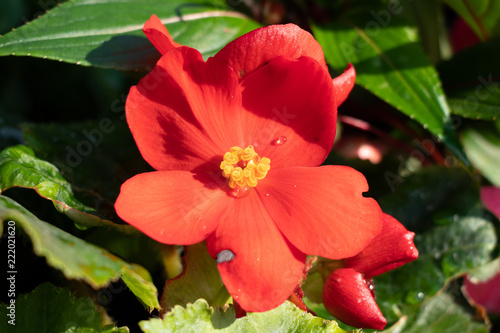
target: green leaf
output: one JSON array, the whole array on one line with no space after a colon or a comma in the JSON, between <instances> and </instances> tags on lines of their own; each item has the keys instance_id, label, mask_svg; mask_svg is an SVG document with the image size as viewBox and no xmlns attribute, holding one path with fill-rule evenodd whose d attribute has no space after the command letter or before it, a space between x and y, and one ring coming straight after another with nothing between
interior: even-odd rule
<instances>
[{"instance_id":1,"label":"green leaf","mask_svg":"<svg viewBox=\"0 0 500 333\"><path fill-rule=\"evenodd\" d=\"M200 332L218 332L222 333L241 332L267 333L270 332L318 332L341 333L346 332L338 327L338 323L324 320L304 312L291 303L287 301L278 308L262 313L250 313L245 317L239 319L235 319L234 310L232 307L225 311L212 309L205 300L201 299L192 304L187 305L187 307L176 306L173 311L169 313L163 319L152 319L140 322L141 329L146 333L191 332L195 333Z\"/></svg>"},{"instance_id":2,"label":"green leaf","mask_svg":"<svg viewBox=\"0 0 500 333\"><path fill-rule=\"evenodd\" d=\"M383 211L393 216L403 223L408 229L417 232L421 232L426 230L442 220L447 224L449 219L461 215L468 215L480 205L479 186L466 171L458 168L450 168L434 166L424 168L403 179L402 183L393 193L382 198L379 201Z\"/></svg>"},{"instance_id":3,"label":"green leaf","mask_svg":"<svg viewBox=\"0 0 500 333\"><path fill-rule=\"evenodd\" d=\"M337 71L341 71L351 62L356 69L357 75L356 83L360 85L395 107L402 112L415 119L441 139L445 139L445 126L449 121L449 109L437 73L427 58L419 42L416 30L406 22L384 9L387 16L382 16L382 11L368 10L365 7L348 11L339 15L337 20L327 25L312 25L313 31L318 42L322 45L327 62Z\"/></svg>"},{"instance_id":4,"label":"green leaf","mask_svg":"<svg viewBox=\"0 0 500 333\"><path fill-rule=\"evenodd\" d=\"M151 171L151 167L142 158L137 148L125 119L124 106L126 95L122 94L120 98L115 99L110 106L113 113L96 121L91 121L66 124L22 124L21 126L26 144L34 150L38 156L50 161L57 167L65 178L70 180L71 184L78 188L78 194L92 202L99 208L99 213L105 216L115 217L114 202L118 194L121 184L131 177L139 173Z\"/></svg>"},{"instance_id":5,"label":"green leaf","mask_svg":"<svg viewBox=\"0 0 500 333\"><path fill-rule=\"evenodd\" d=\"M500 257L482 266L480 266L472 270L468 273L468 277L470 281L474 284L482 283L490 279L495 275L500 273Z\"/></svg>"},{"instance_id":6,"label":"green leaf","mask_svg":"<svg viewBox=\"0 0 500 333\"><path fill-rule=\"evenodd\" d=\"M169 311L176 305L185 306L189 303L193 303L198 299L202 298L212 305L225 305L223 304L215 304L219 292L224 292L225 288L219 273L216 262L209 254L206 248L205 242L190 246L185 247L184 264L184 270L181 275L173 279L167 280L165 286L161 300L161 306L164 311Z\"/></svg>"},{"instance_id":7,"label":"green leaf","mask_svg":"<svg viewBox=\"0 0 500 333\"><path fill-rule=\"evenodd\" d=\"M433 0L422 0L416 1L408 0L404 1L402 3L404 8L409 14L415 18L417 24L422 46L424 48L425 52L433 64L439 63L442 59L450 56L452 51L451 48L448 35L448 29L445 22L443 5L439 1Z\"/></svg>"},{"instance_id":8,"label":"green leaf","mask_svg":"<svg viewBox=\"0 0 500 333\"><path fill-rule=\"evenodd\" d=\"M34 251L37 255L45 257L49 265L62 271L68 279L82 279L96 289L104 287L121 277L133 293L146 305L151 308L159 308L157 297L157 290L152 282L149 272L142 267L134 264L130 264L102 249L86 242L46 222L42 221L10 198L0 195L0 221L14 221L20 224L26 234L30 237Z\"/></svg>"},{"instance_id":9,"label":"green leaf","mask_svg":"<svg viewBox=\"0 0 500 333\"><path fill-rule=\"evenodd\" d=\"M29 332L46 333L51 333L55 332L66 333L78 332L85 333L126 333L130 330L126 327L117 328L113 325L109 325L103 326L103 319L90 298L75 298L67 288L57 288L49 283L44 283L31 292L27 294L17 297L13 306L9 303L0 305L0 314L3 319L0 324L0 331L15 333L13 332L25 333ZM9 317L12 307L14 307L15 317ZM9 323L10 318L15 318L14 322L15 326ZM11 310L7 307L11 306Z\"/></svg>"},{"instance_id":10,"label":"green leaf","mask_svg":"<svg viewBox=\"0 0 500 333\"><path fill-rule=\"evenodd\" d=\"M491 260L491 254L497 242L495 229L490 222L481 218L466 217L451 221L448 225L435 227L424 233L417 233L414 240L416 248L420 251L418 259L395 270L374 278L377 295L377 300L384 314L392 321L401 315L395 312L395 304L399 305L399 312L406 314L412 313L417 305L438 292L451 279L487 263Z\"/></svg>"},{"instance_id":11,"label":"green leaf","mask_svg":"<svg viewBox=\"0 0 500 333\"><path fill-rule=\"evenodd\" d=\"M500 83L497 79L500 75L500 64L498 61L497 53L500 46L500 38L496 38L486 42L478 44L462 51L449 60L441 63L437 67L446 92L452 113L468 118L489 120L500 119Z\"/></svg>"},{"instance_id":12,"label":"green leaf","mask_svg":"<svg viewBox=\"0 0 500 333\"><path fill-rule=\"evenodd\" d=\"M118 225L110 221L102 219L95 215L96 210L83 204L74 197L71 185L63 178L55 166L43 160L36 158L32 149L21 145L10 147L0 152L0 193L10 188L17 187L29 188L33 189L41 196L52 201L57 210L66 215L78 224L86 227L102 225L110 226L124 230L128 227Z\"/></svg>"},{"instance_id":13,"label":"green leaf","mask_svg":"<svg viewBox=\"0 0 500 333\"><path fill-rule=\"evenodd\" d=\"M482 133L474 129L468 129L462 133L462 141L468 156L474 167L478 169L490 182L496 186L500 186L500 174L498 171L498 167L500 164L500 137L497 133L481 131Z\"/></svg>"},{"instance_id":14,"label":"green leaf","mask_svg":"<svg viewBox=\"0 0 500 333\"><path fill-rule=\"evenodd\" d=\"M458 332L465 333L488 333L488 328L486 324L474 321L473 315L461 306L455 299L456 295L451 293L442 293L433 297L427 302L422 305L414 315L402 317L392 328L383 331L383 332L390 333L402 332L407 333L454 333Z\"/></svg>"},{"instance_id":15,"label":"green leaf","mask_svg":"<svg viewBox=\"0 0 500 333\"><path fill-rule=\"evenodd\" d=\"M202 53L205 58L213 55L226 44L237 37L258 27L256 23L221 2L210 4L203 0L194 0L187 3L182 0L130 0L126 1L116 0L75 0L66 2L39 18L0 38L0 55L26 55L91 66L132 70L139 69L143 70L154 66L160 55L143 34L142 27L152 14L156 14L167 27L171 35L178 43L196 48Z\"/></svg>"},{"instance_id":16,"label":"green leaf","mask_svg":"<svg viewBox=\"0 0 500 333\"><path fill-rule=\"evenodd\" d=\"M494 34L497 33L500 28L498 24L500 17L500 2L493 0L442 0L452 8L463 18L476 34L479 37L483 40L487 39Z\"/></svg>"}]
</instances>

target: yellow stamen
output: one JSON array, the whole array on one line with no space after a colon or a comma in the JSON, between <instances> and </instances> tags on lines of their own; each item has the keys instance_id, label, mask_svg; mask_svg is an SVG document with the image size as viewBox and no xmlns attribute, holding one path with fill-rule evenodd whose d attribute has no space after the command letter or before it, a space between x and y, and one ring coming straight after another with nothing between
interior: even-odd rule
<instances>
[{"instance_id":1,"label":"yellow stamen","mask_svg":"<svg viewBox=\"0 0 500 333\"><path fill-rule=\"evenodd\" d=\"M244 149L237 147L232 147L229 152L226 152L223 157L223 160L220 165L220 168L224 177L229 179L229 186L234 189L238 186L243 187L247 186L249 187L253 187L257 186L258 180L264 179L270 169L270 159L265 157L261 158L258 155L255 151L253 146L250 145Z\"/></svg>"}]
</instances>

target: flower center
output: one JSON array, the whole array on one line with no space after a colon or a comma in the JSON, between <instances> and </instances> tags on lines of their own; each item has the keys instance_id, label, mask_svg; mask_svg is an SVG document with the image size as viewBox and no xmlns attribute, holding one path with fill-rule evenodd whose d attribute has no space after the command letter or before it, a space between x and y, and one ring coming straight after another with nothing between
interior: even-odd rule
<instances>
[{"instance_id":1,"label":"flower center","mask_svg":"<svg viewBox=\"0 0 500 333\"><path fill-rule=\"evenodd\" d=\"M267 174L270 168L270 159L265 157L261 158L258 155L255 151L253 146L250 145L244 149L236 146L231 148L229 152L226 152L220 165L220 168L224 177L229 179L229 186L234 189L239 188L255 187L259 180L263 179Z\"/></svg>"}]
</instances>

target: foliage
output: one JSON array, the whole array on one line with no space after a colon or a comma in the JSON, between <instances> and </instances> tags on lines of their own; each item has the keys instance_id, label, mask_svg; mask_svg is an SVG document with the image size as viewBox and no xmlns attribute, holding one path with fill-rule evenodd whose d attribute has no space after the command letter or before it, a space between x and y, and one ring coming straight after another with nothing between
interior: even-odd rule
<instances>
[{"instance_id":1,"label":"foliage","mask_svg":"<svg viewBox=\"0 0 500 333\"><path fill-rule=\"evenodd\" d=\"M382 209L416 233L415 244L421 256L415 261L374 278L376 300L388 322L385 332L487 332L500 327L499 317L474 316L474 309L460 292L464 275L480 282L500 273L498 238L500 231L498 219L484 208L478 191L487 184L499 187L500 131L500 94L498 54L500 44L500 6L496 0L309 1L135 0L87 0L53 1L9 0L0 2L0 70L0 218L3 231L2 252L15 243L15 259L7 272L15 277L14 289L0 298L1 332L174 332L250 331L261 332L342 332L354 330L333 318L321 303L321 275L312 269L303 286L306 304L316 315L306 313L290 302L266 313L251 313L239 319L213 259L203 243L182 248L165 246L146 238L117 217L113 206L121 185L129 177L152 169L142 159L127 126L123 109L128 91L161 57L142 32L143 23L155 13L166 26L176 42L199 49L206 60L232 40L264 24L292 22L310 31L322 47L333 78L352 63L357 71L356 87L339 110L339 130L334 149L325 163L350 165L363 173ZM15 327L8 322L10 300L15 300ZM458 23L463 23L469 34L456 30ZM460 51L458 45L467 38L468 47Z\"/></svg>"}]
</instances>

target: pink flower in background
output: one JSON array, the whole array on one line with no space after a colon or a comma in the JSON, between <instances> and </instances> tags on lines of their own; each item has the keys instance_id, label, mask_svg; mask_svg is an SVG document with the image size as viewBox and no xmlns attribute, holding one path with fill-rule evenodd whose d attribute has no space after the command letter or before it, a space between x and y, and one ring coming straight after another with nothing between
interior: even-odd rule
<instances>
[{"instance_id":1,"label":"pink flower in background","mask_svg":"<svg viewBox=\"0 0 500 333\"><path fill-rule=\"evenodd\" d=\"M466 276L463 289L465 294L471 303L484 307L488 312L500 314L500 273L498 273L486 281L477 281ZM481 198L485 207L500 219L500 188L492 186L489 186L481 188Z\"/></svg>"},{"instance_id":2,"label":"pink flower in background","mask_svg":"<svg viewBox=\"0 0 500 333\"><path fill-rule=\"evenodd\" d=\"M491 186L481 187L481 199L483 203L489 211L491 211L499 220L500 218L500 188L498 187Z\"/></svg>"}]
</instances>

